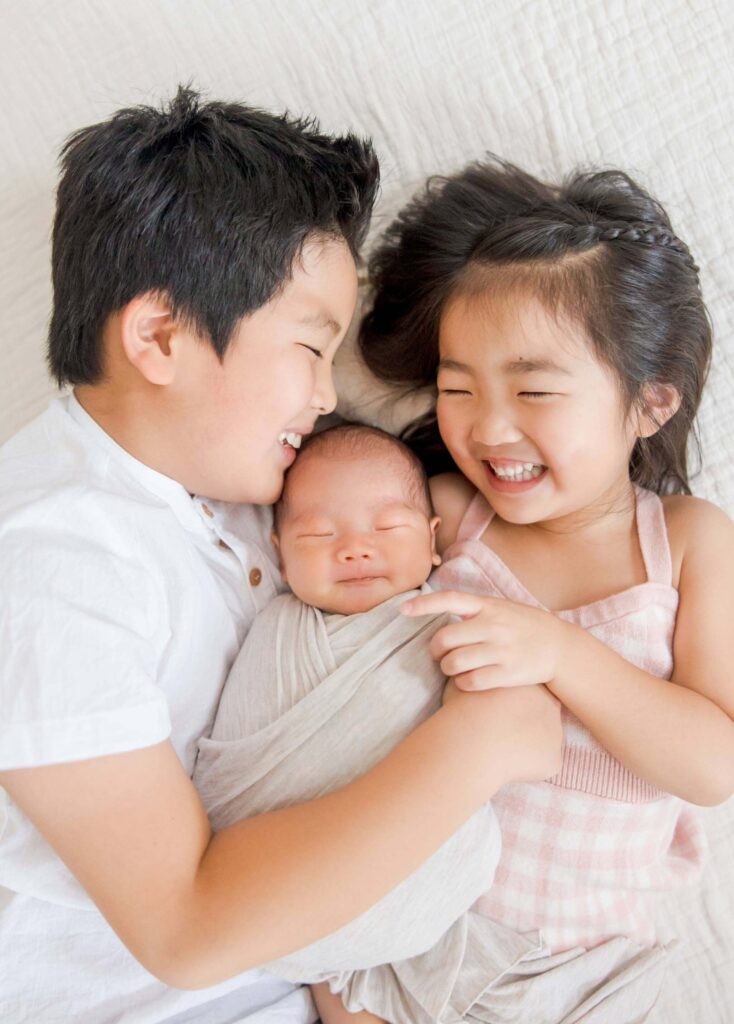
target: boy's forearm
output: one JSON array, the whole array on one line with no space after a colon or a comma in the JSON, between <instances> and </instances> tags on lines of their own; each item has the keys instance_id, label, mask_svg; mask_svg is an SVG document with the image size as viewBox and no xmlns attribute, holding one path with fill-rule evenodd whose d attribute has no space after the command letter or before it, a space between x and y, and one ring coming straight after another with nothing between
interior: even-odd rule
<instances>
[{"instance_id":1,"label":"boy's forearm","mask_svg":"<svg viewBox=\"0 0 734 1024\"><path fill-rule=\"evenodd\" d=\"M662 789L693 803L712 804L726 800L734 787L734 722L713 702L696 691L645 672L579 627L568 625L571 635L558 674L548 685L551 691L584 724L601 744L632 772Z\"/></svg>"},{"instance_id":2,"label":"boy's forearm","mask_svg":"<svg viewBox=\"0 0 734 1024\"><path fill-rule=\"evenodd\" d=\"M423 862L512 776L512 744L507 744L507 726L484 695L465 696L438 711L367 774L346 787L314 801L237 823L212 837L201 860L184 917L175 930L174 948L166 953L166 980L179 987L195 988L213 984L240 971L275 959L333 932L369 908Z\"/></svg>"},{"instance_id":3,"label":"boy's forearm","mask_svg":"<svg viewBox=\"0 0 734 1024\"><path fill-rule=\"evenodd\" d=\"M318 1011L321 1024L388 1024L384 1020L367 1011L362 1010L352 1013L346 1009L339 995L332 994L327 983L320 984L311 986L311 991Z\"/></svg>"}]
</instances>

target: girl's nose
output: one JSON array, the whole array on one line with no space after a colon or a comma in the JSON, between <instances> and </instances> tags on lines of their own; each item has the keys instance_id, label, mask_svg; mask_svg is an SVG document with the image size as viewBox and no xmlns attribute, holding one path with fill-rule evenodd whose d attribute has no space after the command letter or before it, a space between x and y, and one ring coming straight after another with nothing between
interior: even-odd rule
<instances>
[{"instance_id":1,"label":"girl's nose","mask_svg":"<svg viewBox=\"0 0 734 1024\"><path fill-rule=\"evenodd\" d=\"M476 420L473 425L471 435L473 442L489 447L518 442L523 436L522 431L512 418L498 408L485 410Z\"/></svg>"}]
</instances>

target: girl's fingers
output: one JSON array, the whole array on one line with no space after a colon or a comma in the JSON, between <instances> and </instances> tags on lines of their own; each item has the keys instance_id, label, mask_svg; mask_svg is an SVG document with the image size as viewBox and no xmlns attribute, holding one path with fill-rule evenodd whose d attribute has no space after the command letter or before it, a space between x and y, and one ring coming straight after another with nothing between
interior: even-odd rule
<instances>
[{"instance_id":1,"label":"girl's fingers","mask_svg":"<svg viewBox=\"0 0 734 1024\"><path fill-rule=\"evenodd\" d=\"M440 660L451 651L470 645L484 643L495 647L507 639L505 631L489 622L482 616L478 616L445 626L436 632L430 641L429 650L435 660Z\"/></svg>"},{"instance_id":2,"label":"girl's fingers","mask_svg":"<svg viewBox=\"0 0 734 1024\"><path fill-rule=\"evenodd\" d=\"M509 676L505 667L501 665L487 665L454 676L453 680L456 687L464 691L479 691L507 687L511 687L515 685Z\"/></svg>"},{"instance_id":3,"label":"girl's fingers","mask_svg":"<svg viewBox=\"0 0 734 1024\"><path fill-rule=\"evenodd\" d=\"M499 665L499 661L497 649L488 643L477 643L466 646L461 646L449 651L440 661L440 668L446 676L459 676L483 667L491 666L495 667Z\"/></svg>"},{"instance_id":4,"label":"girl's fingers","mask_svg":"<svg viewBox=\"0 0 734 1024\"><path fill-rule=\"evenodd\" d=\"M422 615L447 613L462 616L473 616L490 606L489 602L499 602L499 599L482 597L474 594L456 591L439 591L433 593L420 595L402 604L400 610L403 614L413 617Z\"/></svg>"}]
</instances>

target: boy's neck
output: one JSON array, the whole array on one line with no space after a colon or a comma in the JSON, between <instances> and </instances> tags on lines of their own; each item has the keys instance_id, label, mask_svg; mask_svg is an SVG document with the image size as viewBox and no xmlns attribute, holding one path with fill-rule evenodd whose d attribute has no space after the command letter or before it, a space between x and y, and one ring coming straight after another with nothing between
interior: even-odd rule
<instances>
[{"instance_id":1,"label":"boy's neck","mask_svg":"<svg viewBox=\"0 0 734 1024\"><path fill-rule=\"evenodd\" d=\"M156 420L154 411L132 391L119 392L105 385L77 385L74 389L74 396L81 407L110 438L131 456L149 468L176 480L175 475L166 469L169 464L160 442L163 435Z\"/></svg>"}]
</instances>

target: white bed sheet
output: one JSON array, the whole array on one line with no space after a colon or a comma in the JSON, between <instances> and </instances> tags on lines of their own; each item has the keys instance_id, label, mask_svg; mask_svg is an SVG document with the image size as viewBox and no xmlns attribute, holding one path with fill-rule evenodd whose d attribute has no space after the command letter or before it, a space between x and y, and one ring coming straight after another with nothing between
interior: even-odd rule
<instances>
[{"instance_id":1,"label":"white bed sheet","mask_svg":"<svg viewBox=\"0 0 734 1024\"><path fill-rule=\"evenodd\" d=\"M190 79L213 95L239 97L261 106L318 114L329 129L351 126L375 138L382 162L384 186L372 238L428 173L451 171L488 149L553 178L577 164L627 167L660 197L697 256L717 335L716 355L700 421L705 463L695 491L734 513L732 421L734 417L734 292L731 269L734 246L734 76L734 5L703 0L455 0L278 0L95 0L67 0L62 4L25 0L23 4L2 3L0 159L0 442L41 409L51 393L42 358L49 308L48 245L57 148L71 129L106 116L122 104L154 101L172 91L176 82ZM734 1019L734 803L705 813L713 849L712 865L701 888L665 900L664 923L689 941L655 1018L661 1024L730 1024ZM407 415L369 381L345 352L340 370L344 411L358 410L389 427Z\"/></svg>"}]
</instances>

